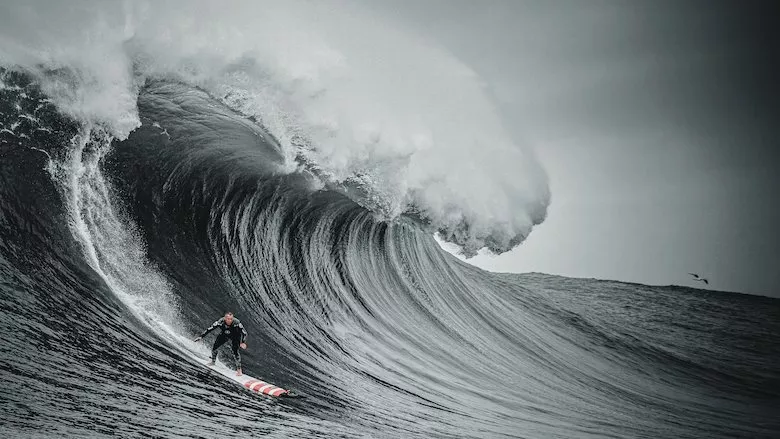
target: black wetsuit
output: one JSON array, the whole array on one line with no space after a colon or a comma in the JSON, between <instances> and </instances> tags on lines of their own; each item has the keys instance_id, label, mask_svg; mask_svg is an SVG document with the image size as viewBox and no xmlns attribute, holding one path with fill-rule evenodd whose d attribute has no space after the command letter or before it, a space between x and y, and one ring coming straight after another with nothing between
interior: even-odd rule
<instances>
[{"instance_id":1,"label":"black wetsuit","mask_svg":"<svg viewBox=\"0 0 780 439\"><path fill-rule=\"evenodd\" d=\"M212 350L212 362L216 361L217 349L229 339L232 343L232 351L236 364L236 368L241 368L241 358L239 350L240 343L245 343L247 332L241 323L237 318L233 318L232 325L227 325L224 318L220 318L200 335L201 339L213 330L220 329L220 333L215 340Z\"/></svg>"}]
</instances>

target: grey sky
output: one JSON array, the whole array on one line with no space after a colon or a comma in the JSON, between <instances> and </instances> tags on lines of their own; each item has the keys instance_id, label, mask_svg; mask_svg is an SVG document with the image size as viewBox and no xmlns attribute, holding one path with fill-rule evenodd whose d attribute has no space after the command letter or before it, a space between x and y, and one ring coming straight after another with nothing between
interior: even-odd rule
<instances>
[{"instance_id":1,"label":"grey sky","mask_svg":"<svg viewBox=\"0 0 780 439\"><path fill-rule=\"evenodd\" d=\"M776 115L778 111L778 59L777 14L771 3L661 2L580 1L486 2L429 0L424 2L396 1L372 6L376 12L443 46L478 72L505 115L505 122L518 140L533 145L550 176L553 199L548 218L516 251L500 256L478 256L469 262L494 271L538 271L581 277L608 278L654 284L701 285L689 281L687 271L696 271L711 279L711 288L780 296L780 241L777 229L780 219Z\"/></svg>"}]
</instances>

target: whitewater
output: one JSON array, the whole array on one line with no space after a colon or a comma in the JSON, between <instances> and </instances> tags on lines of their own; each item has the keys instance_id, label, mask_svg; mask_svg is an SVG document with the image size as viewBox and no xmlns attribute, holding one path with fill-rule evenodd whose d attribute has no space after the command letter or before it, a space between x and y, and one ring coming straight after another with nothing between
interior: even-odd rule
<instances>
[{"instance_id":1,"label":"whitewater","mask_svg":"<svg viewBox=\"0 0 780 439\"><path fill-rule=\"evenodd\" d=\"M530 147L509 135L478 74L438 45L385 23L354 4L295 2L75 2L52 5L34 2L0 4L0 407L0 435L11 437L214 437L218 435L289 437L777 437L780 426L774 411L780 402L780 304L776 299L675 287L661 287L530 274L499 274L482 271L440 249L434 234L469 256L484 248L497 254L516 248L544 219L551 197L545 172ZM210 346L191 340L225 311L233 310L249 330L249 348L244 354L244 372L305 395L305 399L276 399L255 395L203 367ZM232 364L224 352L222 368Z\"/></svg>"}]
</instances>

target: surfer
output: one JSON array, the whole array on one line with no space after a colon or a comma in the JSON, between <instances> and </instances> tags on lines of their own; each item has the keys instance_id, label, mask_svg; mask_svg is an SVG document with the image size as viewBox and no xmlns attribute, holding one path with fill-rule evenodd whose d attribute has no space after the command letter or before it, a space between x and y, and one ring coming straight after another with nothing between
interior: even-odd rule
<instances>
[{"instance_id":1,"label":"surfer","mask_svg":"<svg viewBox=\"0 0 780 439\"><path fill-rule=\"evenodd\" d=\"M193 341L198 342L205 336L212 331L219 328L221 332L215 340L212 349L211 361L207 364L211 366L215 364L217 353L217 349L227 341L231 339L231 345L236 367L236 375L241 377L242 373L241 357L238 348L246 349L246 339L247 333L239 319L235 318L232 312L226 312L224 316L216 321L199 336Z\"/></svg>"}]
</instances>

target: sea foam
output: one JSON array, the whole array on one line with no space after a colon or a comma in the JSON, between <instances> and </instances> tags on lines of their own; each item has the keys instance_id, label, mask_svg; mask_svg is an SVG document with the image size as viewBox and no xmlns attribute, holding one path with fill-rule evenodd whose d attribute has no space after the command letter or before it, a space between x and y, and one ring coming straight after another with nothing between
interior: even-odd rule
<instances>
[{"instance_id":1,"label":"sea foam","mask_svg":"<svg viewBox=\"0 0 780 439\"><path fill-rule=\"evenodd\" d=\"M246 2L215 5L209 2L120 3L79 1L63 7L42 2L12 5L1 20L0 63L25 69L40 78L43 89L66 115L106 127L116 138L124 138L140 124L135 100L147 77L182 81L204 89L235 110L255 118L281 143L290 173L300 169L302 162L319 169L318 175L330 184L361 184L371 199L367 204L388 220L411 211L431 224L443 239L458 244L467 256L484 247L499 254L519 244L545 216L550 196L546 175L528 146L517 142L509 135L478 74L433 42L394 28L353 7L301 2Z\"/></svg>"}]
</instances>

